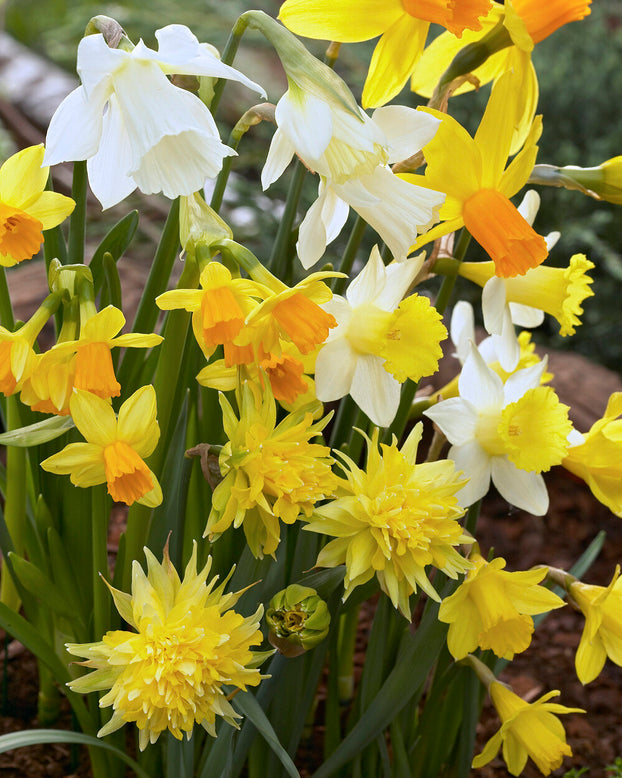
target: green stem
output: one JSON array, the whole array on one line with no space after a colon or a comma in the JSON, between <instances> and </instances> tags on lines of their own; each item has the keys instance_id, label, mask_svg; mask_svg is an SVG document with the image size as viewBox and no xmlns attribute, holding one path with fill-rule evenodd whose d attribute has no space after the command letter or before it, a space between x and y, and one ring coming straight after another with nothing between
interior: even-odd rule
<instances>
[{"instance_id":1,"label":"green stem","mask_svg":"<svg viewBox=\"0 0 622 778\"><path fill-rule=\"evenodd\" d=\"M338 687L340 703L349 703L354 693L354 654L356 637L358 625L360 605L345 612L339 619L338 656Z\"/></svg>"},{"instance_id":2,"label":"green stem","mask_svg":"<svg viewBox=\"0 0 622 778\"><path fill-rule=\"evenodd\" d=\"M341 260L339 271L349 276L367 224L360 216L357 216ZM335 295L343 295L348 278L338 278L335 282L333 291Z\"/></svg>"},{"instance_id":3,"label":"green stem","mask_svg":"<svg viewBox=\"0 0 622 778\"><path fill-rule=\"evenodd\" d=\"M76 204L75 208L71 216L69 225L68 254L68 261L73 264L82 264L84 260L84 249L86 230L86 207L87 173L85 161L74 162L72 190L72 197Z\"/></svg>"},{"instance_id":4,"label":"green stem","mask_svg":"<svg viewBox=\"0 0 622 778\"><path fill-rule=\"evenodd\" d=\"M402 387L399 406L395 417L392 423L385 430L382 436L382 442L386 443L390 443L394 434L399 441L404 433L418 385L418 383L408 379Z\"/></svg>"},{"instance_id":5,"label":"green stem","mask_svg":"<svg viewBox=\"0 0 622 778\"><path fill-rule=\"evenodd\" d=\"M6 272L4 266L0 270L0 321L5 328L11 331L14 329L15 322L13 314L12 306L6 276Z\"/></svg>"},{"instance_id":6,"label":"green stem","mask_svg":"<svg viewBox=\"0 0 622 778\"><path fill-rule=\"evenodd\" d=\"M352 435L353 425L359 412L358 407L350 395L342 398L339 404L330 437L330 447L332 448L344 444L348 445Z\"/></svg>"},{"instance_id":7,"label":"green stem","mask_svg":"<svg viewBox=\"0 0 622 778\"><path fill-rule=\"evenodd\" d=\"M110 595L106 587L99 577L103 576L106 580L110 580L107 551L107 537L110 508L110 502L104 486L93 487L91 494L92 537L92 564L93 586L93 640L99 641L110 627Z\"/></svg>"},{"instance_id":8,"label":"green stem","mask_svg":"<svg viewBox=\"0 0 622 778\"><path fill-rule=\"evenodd\" d=\"M248 26L248 21L240 16L236 21L233 27L228 40L222 53L221 62L228 65L232 65L238 50L241 38ZM221 78L214 84L214 92L210 106L208 106L214 117L220 102L227 79Z\"/></svg>"},{"instance_id":9,"label":"green stem","mask_svg":"<svg viewBox=\"0 0 622 778\"><path fill-rule=\"evenodd\" d=\"M297 159L293 175L289 187L284 211L280 221L272 251L269 262L269 266L272 272L280 278L284 278L289 258L289 253L288 249L291 237L292 226L296 216L298 204L305 176L307 170L303 163Z\"/></svg>"},{"instance_id":10,"label":"green stem","mask_svg":"<svg viewBox=\"0 0 622 778\"><path fill-rule=\"evenodd\" d=\"M472 536L476 537L476 528L481 506L481 499L469 506L467 511L465 523L465 528Z\"/></svg>"},{"instance_id":11,"label":"green stem","mask_svg":"<svg viewBox=\"0 0 622 778\"><path fill-rule=\"evenodd\" d=\"M457 271L453 274L444 277L435 305L436 309L440 314L444 314L450 299L458 272ZM463 260L471 239L470 234L465 227L461 233L455 249L453 253L453 258L460 264Z\"/></svg>"}]
</instances>

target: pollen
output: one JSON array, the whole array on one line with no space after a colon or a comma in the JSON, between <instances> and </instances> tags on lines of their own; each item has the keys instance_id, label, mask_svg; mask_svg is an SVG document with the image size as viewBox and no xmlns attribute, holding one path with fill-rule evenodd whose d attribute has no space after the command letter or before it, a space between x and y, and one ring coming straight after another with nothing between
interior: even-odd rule
<instances>
[{"instance_id":1,"label":"pollen","mask_svg":"<svg viewBox=\"0 0 622 778\"><path fill-rule=\"evenodd\" d=\"M31 215L21 210L0 202L0 254L8 255L18 262L32 258L38 251L43 242L42 223Z\"/></svg>"},{"instance_id":2,"label":"pollen","mask_svg":"<svg viewBox=\"0 0 622 778\"><path fill-rule=\"evenodd\" d=\"M144 496L153 489L154 485L150 470L142 459L133 448L123 441L118 440L104 448L103 454L106 477L109 492L115 502L123 502L130 505Z\"/></svg>"},{"instance_id":3,"label":"pollen","mask_svg":"<svg viewBox=\"0 0 622 778\"><path fill-rule=\"evenodd\" d=\"M110 348L105 342L90 342L78 348L76 352L75 372L74 383L75 388L86 390L102 398L106 399L119 396L121 387L115 376Z\"/></svg>"}]
</instances>

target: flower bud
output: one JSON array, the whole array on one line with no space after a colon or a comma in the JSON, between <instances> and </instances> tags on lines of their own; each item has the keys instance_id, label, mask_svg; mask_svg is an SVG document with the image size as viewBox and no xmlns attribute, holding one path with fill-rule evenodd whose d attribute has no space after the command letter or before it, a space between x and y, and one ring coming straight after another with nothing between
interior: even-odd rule
<instances>
[{"instance_id":1,"label":"flower bud","mask_svg":"<svg viewBox=\"0 0 622 778\"><path fill-rule=\"evenodd\" d=\"M266 614L266 620L270 629L268 641L286 657L295 657L316 646L328 635L330 616L327 605L312 588L293 584L276 594L270 602Z\"/></svg>"},{"instance_id":2,"label":"flower bud","mask_svg":"<svg viewBox=\"0 0 622 778\"><path fill-rule=\"evenodd\" d=\"M530 177L530 182L562 187L573 190L578 190L596 199L622 205L622 156L616 156L595 167L585 168L574 166L557 167L550 165L536 165Z\"/></svg>"}]
</instances>

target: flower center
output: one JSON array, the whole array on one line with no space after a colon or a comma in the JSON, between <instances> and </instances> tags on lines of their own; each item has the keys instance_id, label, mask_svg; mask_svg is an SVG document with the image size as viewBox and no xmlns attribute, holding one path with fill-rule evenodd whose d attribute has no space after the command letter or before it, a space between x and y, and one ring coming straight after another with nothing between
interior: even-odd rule
<instances>
[{"instance_id":1,"label":"flower center","mask_svg":"<svg viewBox=\"0 0 622 778\"><path fill-rule=\"evenodd\" d=\"M123 502L130 505L150 492L154 486L151 474L146 464L133 448L123 441L118 440L104 448L103 453L106 477L109 492L115 502Z\"/></svg>"},{"instance_id":2,"label":"flower center","mask_svg":"<svg viewBox=\"0 0 622 778\"><path fill-rule=\"evenodd\" d=\"M492 4L490 0L402 0L404 11L415 18L441 25L460 38L464 29L478 30L482 28L479 18L488 14Z\"/></svg>"},{"instance_id":3,"label":"flower center","mask_svg":"<svg viewBox=\"0 0 622 778\"><path fill-rule=\"evenodd\" d=\"M383 354L392 318L392 313L383 310L371 303L365 303L353 309L347 331L346 336L352 348L361 354L374 354L379 356Z\"/></svg>"},{"instance_id":4,"label":"flower center","mask_svg":"<svg viewBox=\"0 0 622 778\"><path fill-rule=\"evenodd\" d=\"M75 388L86 390L102 398L106 399L119 396L121 387L115 377L110 348L105 342L91 342L79 347L76 351L76 370L74 380Z\"/></svg>"},{"instance_id":5,"label":"flower center","mask_svg":"<svg viewBox=\"0 0 622 778\"><path fill-rule=\"evenodd\" d=\"M491 456L502 456L506 453L503 441L498 432L500 415L497 409L481 411L477 419L476 435L477 440L484 450Z\"/></svg>"},{"instance_id":6,"label":"flower center","mask_svg":"<svg viewBox=\"0 0 622 778\"><path fill-rule=\"evenodd\" d=\"M38 251L43 242L42 223L31 215L21 210L0 202L0 253L8 256L17 262L32 258Z\"/></svg>"},{"instance_id":7,"label":"flower center","mask_svg":"<svg viewBox=\"0 0 622 778\"><path fill-rule=\"evenodd\" d=\"M282 352L281 357L271 354L260 363L261 367L267 373L275 399L283 403L292 404L298 396L304 394L307 390L307 386L302 378L304 368L301 362L288 354Z\"/></svg>"}]
</instances>

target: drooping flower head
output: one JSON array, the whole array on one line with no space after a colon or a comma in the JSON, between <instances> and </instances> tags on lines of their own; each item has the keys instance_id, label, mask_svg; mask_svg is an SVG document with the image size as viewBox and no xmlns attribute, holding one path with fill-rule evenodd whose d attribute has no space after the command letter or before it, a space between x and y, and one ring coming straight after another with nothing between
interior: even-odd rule
<instances>
[{"instance_id":1,"label":"drooping flower head","mask_svg":"<svg viewBox=\"0 0 622 778\"><path fill-rule=\"evenodd\" d=\"M110 48L101 34L88 35L81 40L78 49L77 69L83 83L63 101L53 116L48 130L45 162L50 165L65 161L86 160L91 189L105 208L118 203L137 187L146 194L161 192L171 198L181 195L190 195L202 188L207 178L214 178L221 169L223 158L236 153L221 142L212 114L197 96L173 84L167 77L171 74L205 76L233 79L263 94L263 89L236 70L222 63L208 46L201 45L188 28L182 25L170 25L155 32L160 47L156 53L140 41L132 51Z\"/></svg>"},{"instance_id":2,"label":"drooping flower head","mask_svg":"<svg viewBox=\"0 0 622 778\"><path fill-rule=\"evenodd\" d=\"M172 564L165 547L162 563L145 547L148 570L146 575L138 561L133 562L131 595L109 586L119 614L133 630L108 631L97 643L66 645L70 654L86 659L80 664L94 671L68 683L76 693L109 690L100 700L100 708L113 706L113 716L98 732L100 738L119 729L126 723L135 722L139 731L139 746L142 751L167 730L180 741L184 734L189 740L196 722L214 737L217 715L235 727L240 716L228 702L226 686L243 690L259 684L262 677L257 669L249 667L253 659L252 646L261 643L262 637L259 627L263 606L247 619L232 609L242 592L224 594L225 581L215 589L217 576L207 583L212 558L197 573L197 548L196 541L182 581Z\"/></svg>"},{"instance_id":3,"label":"drooping flower head","mask_svg":"<svg viewBox=\"0 0 622 778\"><path fill-rule=\"evenodd\" d=\"M622 579L620 575L620 566L617 565L613 578L607 587L592 585L577 581L573 582L568 589L571 599L584 614L586 621L575 659L577 675L582 684L586 684L598 677L608 656L617 666L622 666Z\"/></svg>"},{"instance_id":4,"label":"drooping flower head","mask_svg":"<svg viewBox=\"0 0 622 778\"><path fill-rule=\"evenodd\" d=\"M479 554L471 554L469 559L475 566L468 572L465 580L454 593L441 602L438 619L449 624L447 640L448 648L454 659L459 660L479 647L483 650L491 649L498 657L510 660L529 646L534 628L531 616L565 606L564 601L551 591L538 585L547 574L546 568L524 571L510 572L505 570L505 560L497 557L488 562Z\"/></svg>"},{"instance_id":5,"label":"drooping flower head","mask_svg":"<svg viewBox=\"0 0 622 778\"><path fill-rule=\"evenodd\" d=\"M399 403L401 383L410 378L415 381L436 371L442 352L439 343L448 336L439 314L431 305L427 297L413 294L403 299L422 266L423 256L385 267L377 247L373 247L367 266L348 286L345 297L336 296L323 307L335 317L338 326L332 330L325 345L320 349L316 362L316 388L318 400L329 402L349 394L376 425L388 426L395 416Z\"/></svg>"},{"instance_id":6,"label":"drooping flower head","mask_svg":"<svg viewBox=\"0 0 622 778\"><path fill-rule=\"evenodd\" d=\"M43 242L43 231L57 226L73 211L75 204L71 198L45 189L50 167L42 167L45 150L42 143L22 150L8 158L0 168L0 266L8 267L32 258L39 250Z\"/></svg>"},{"instance_id":7,"label":"drooping flower head","mask_svg":"<svg viewBox=\"0 0 622 778\"><path fill-rule=\"evenodd\" d=\"M135 501L152 508L162 503L162 492L156 477L143 460L155 450L160 433L156 417L156 395L152 386L148 385L138 390L122 404L117 418L110 404L96 395L82 390L74 390L70 402L70 412L77 428L87 442L70 443L61 451L49 457L40 464L43 469L56 474L69 474L73 484L84 488L105 482L113 500L132 505Z\"/></svg>"},{"instance_id":8,"label":"drooping flower head","mask_svg":"<svg viewBox=\"0 0 622 778\"><path fill-rule=\"evenodd\" d=\"M465 482L449 460L416 464L417 447L422 433L422 425L418 424L411 432L400 450L394 438L391 445L382 444L379 451L377 428L368 442L368 453L365 471L361 469L345 454L336 452L345 463L342 467L346 478L341 481L338 498L316 509L305 529L335 538L321 550L316 565L323 567L346 566L344 600L350 595L355 587L365 583L376 576L382 589L405 617L410 619L409 596L420 588L436 601L440 599L427 576L426 567L435 566L454 579L472 566L455 548L458 544L471 542L472 538L464 534L457 520L464 514L455 495Z\"/></svg>"},{"instance_id":9,"label":"drooping flower head","mask_svg":"<svg viewBox=\"0 0 622 778\"><path fill-rule=\"evenodd\" d=\"M481 17L485 17L492 5L491 0L428 0L424 2L412 0L341 0L334 2L327 0L286 0L280 8L279 19L296 34L309 37L344 42L358 42L381 36L373 54L363 92L362 103L365 108L376 107L389 101L399 93L415 69L424 47L430 23L442 25L453 35L461 37L465 29L481 30Z\"/></svg>"},{"instance_id":10,"label":"drooping flower head","mask_svg":"<svg viewBox=\"0 0 622 778\"><path fill-rule=\"evenodd\" d=\"M274 553L280 540L280 520L291 525L302 513L310 517L316 502L333 496L338 480L331 470L333 462L327 446L309 441L318 436L331 417L325 418L314 424L312 419L318 403L287 415L277 426L275 402L268 385L260 393L247 383L242 388L239 401L240 417L236 417L228 401L221 395L224 429L229 440L222 449L219 458L220 470L224 477L214 491L205 534L211 538L224 532L232 525L236 528L243 526L250 549L256 557Z\"/></svg>"}]
</instances>

